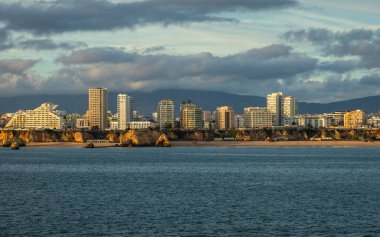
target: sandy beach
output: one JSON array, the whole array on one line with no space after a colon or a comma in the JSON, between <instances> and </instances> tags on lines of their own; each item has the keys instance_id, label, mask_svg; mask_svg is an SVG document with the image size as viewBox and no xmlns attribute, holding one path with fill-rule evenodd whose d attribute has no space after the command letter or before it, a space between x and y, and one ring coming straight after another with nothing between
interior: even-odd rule
<instances>
[{"instance_id":1,"label":"sandy beach","mask_svg":"<svg viewBox=\"0 0 380 237\"><path fill-rule=\"evenodd\" d=\"M225 146L231 147L235 146L238 147L247 146L259 147L257 146L274 147L337 147L380 147L380 141L371 142L357 141L279 141L275 142L255 141L196 141L198 142L190 141L171 141L172 147L227 147ZM72 147L83 148L87 143L64 142L38 143L33 142L27 144L27 147L37 148L58 147ZM96 143L94 147L99 148L115 147L116 143Z\"/></svg>"},{"instance_id":2,"label":"sandy beach","mask_svg":"<svg viewBox=\"0 0 380 237\"><path fill-rule=\"evenodd\" d=\"M279 147L297 147L295 146L304 147L376 147L380 146L380 141L373 142L355 141L279 141L275 142L255 141L200 141L196 142L188 141L172 141L172 146L175 147L201 146L256 146Z\"/></svg>"}]
</instances>

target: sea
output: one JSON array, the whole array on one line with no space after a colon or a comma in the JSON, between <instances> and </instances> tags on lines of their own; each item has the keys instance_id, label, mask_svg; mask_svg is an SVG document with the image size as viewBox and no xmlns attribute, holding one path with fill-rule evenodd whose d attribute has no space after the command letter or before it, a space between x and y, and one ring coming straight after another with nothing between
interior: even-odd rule
<instances>
[{"instance_id":1,"label":"sea","mask_svg":"<svg viewBox=\"0 0 380 237\"><path fill-rule=\"evenodd\" d=\"M23 148L17 151L0 147L0 236L380 236L380 148L298 147L174 147L170 148L115 148L93 149L71 148Z\"/></svg>"}]
</instances>

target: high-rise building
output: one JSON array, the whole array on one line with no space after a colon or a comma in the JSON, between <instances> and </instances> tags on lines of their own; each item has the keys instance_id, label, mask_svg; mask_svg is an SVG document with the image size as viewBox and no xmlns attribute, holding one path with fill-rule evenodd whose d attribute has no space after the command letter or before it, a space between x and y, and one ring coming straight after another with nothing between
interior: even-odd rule
<instances>
[{"instance_id":1,"label":"high-rise building","mask_svg":"<svg viewBox=\"0 0 380 237\"><path fill-rule=\"evenodd\" d=\"M228 106L221 106L223 107L218 107L215 114L215 123L216 129L225 131L226 130L234 129L235 127L235 113L232 107Z\"/></svg>"},{"instance_id":2,"label":"high-rise building","mask_svg":"<svg viewBox=\"0 0 380 237\"><path fill-rule=\"evenodd\" d=\"M344 127L347 128L361 128L366 122L366 114L364 111L360 110L353 110L355 111L351 111L344 114Z\"/></svg>"},{"instance_id":3,"label":"high-rise building","mask_svg":"<svg viewBox=\"0 0 380 237\"><path fill-rule=\"evenodd\" d=\"M243 129L244 127L244 123L245 117L244 119L244 114L236 114L235 117L235 128L238 129Z\"/></svg>"},{"instance_id":4,"label":"high-rise building","mask_svg":"<svg viewBox=\"0 0 380 237\"><path fill-rule=\"evenodd\" d=\"M247 128L260 128L271 127L272 125L272 114L267 108L263 107L247 107L249 108L244 108L244 127Z\"/></svg>"},{"instance_id":5,"label":"high-rise building","mask_svg":"<svg viewBox=\"0 0 380 237\"><path fill-rule=\"evenodd\" d=\"M7 124L6 127L10 128L33 129L63 129L63 115L66 114L62 111L57 110L58 106L51 103L42 103L41 106L33 110L20 111L15 114L12 118Z\"/></svg>"},{"instance_id":6,"label":"high-rise building","mask_svg":"<svg viewBox=\"0 0 380 237\"><path fill-rule=\"evenodd\" d=\"M162 130L168 127L174 128L174 101L169 99L164 99L166 100L162 100L158 103L157 110L157 115L160 129Z\"/></svg>"},{"instance_id":7,"label":"high-rise building","mask_svg":"<svg viewBox=\"0 0 380 237\"><path fill-rule=\"evenodd\" d=\"M132 121L133 119L133 112L134 102L133 97L129 96L126 94L119 94L117 97L117 110L118 118L117 116L118 128L120 130L125 130L127 127L127 123Z\"/></svg>"},{"instance_id":8,"label":"high-rise building","mask_svg":"<svg viewBox=\"0 0 380 237\"><path fill-rule=\"evenodd\" d=\"M107 89L105 88L90 88L89 91L89 118L90 126L93 127L97 127L101 130L105 130L108 127L107 122L107 114L108 106Z\"/></svg>"},{"instance_id":9,"label":"high-rise building","mask_svg":"<svg viewBox=\"0 0 380 237\"><path fill-rule=\"evenodd\" d=\"M180 125L181 123L181 128L187 130L197 130L202 129L202 109L198 107L190 100L187 100L182 102L180 106L181 118Z\"/></svg>"},{"instance_id":10,"label":"high-rise building","mask_svg":"<svg viewBox=\"0 0 380 237\"><path fill-rule=\"evenodd\" d=\"M282 101L283 93L281 92L275 92L277 93L272 93L267 95L267 108L272 114L272 124L275 126L281 126L282 122L281 120L282 116Z\"/></svg>"},{"instance_id":11,"label":"high-rise building","mask_svg":"<svg viewBox=\"0 0 380 237\"><path fill-rule=\"evenodd\" d=\"M203 128L206 129L210 129L211 127L212 116L212 112L210 111L203 111L202 114L202 120Z\"/></svg>"},{"instance_id":12,"label":"high-rise building","mask_svg":"<svg viewBox=\"0 0 380 237\"><path fill-rule=\"evenodd\" d=\"M282 113L283 117L288 117L288 118L296 116L298 113L298 100L295 98L291 96L286 96L282 98Z\"/></svg>"}]
</instances>

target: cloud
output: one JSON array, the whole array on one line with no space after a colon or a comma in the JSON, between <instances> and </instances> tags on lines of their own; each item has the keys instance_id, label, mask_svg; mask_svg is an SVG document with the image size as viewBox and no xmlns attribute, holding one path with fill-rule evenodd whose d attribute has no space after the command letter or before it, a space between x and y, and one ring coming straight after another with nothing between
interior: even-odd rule
<instances>
[{"instance_id":1,"label":"cloud","mask_svg":"<svg viewBox=\"0 0 380 237\"><path fill-rule=\"evenodd\" d=\"M65 65L78 64L106 63L116 63L132 61L136 60L138 55L134 53L127 53L120 49L109 47L101 47L97 48L91 48L79 50L73 52L68 56L62 56L57 58L56 61L61 63Z\"/></svg>"},{"instance_id":2,"label":"cloud","mask_svg":"<svg viewBox=\"0 0 380 237\"><path fill-rule=\"evenodd\" d=\"M0 28L0 51L8 49L13 47L13 42L12 44L9 40L10 36L9 35L9 31L3 28Z\"/></svg>"},{"instance_id":3,"label":"cloud","mask_svg":"<svg viewBox=\"0 0 380 237\"><path fill-rule=\"evenodd\" d=\"M158 52L163 51L166 49L164 46L153 46L155 47L150 47L143 50L143 53L147 54L154 53Z\"/></svg>"},{"instance_id":4,"label":"cloud","mask_svg":"<svg viewBox=\"0 0 380 237\"><path fill-rule=\"evenodd\" d=\"M0 75L3 74L18 74L18 75L22 74L27 70L34 66L35 64L39 62L39 60L33 60L15 59L3 59L5 60L0 60Z\"/></svg>"},{"instance_id":5,"label":"cloud","mask_svg":"<svg viewBox=\"0 0 380 237\"><path fill-rule=\"evenodd\" d=\"M329 71L337 73L344 73L353 70L357 69L359 65L357 64L360 64L356 61L352 60L335 60L337 61L325 62L320 63L319 68L320 70L325 71Z\"/></svg>"},{"instance_id":6,"label":"cloud","mask_svg":"<svg viewBox=\"0 0 380 237\"><path fill-rule=\"evenodd\" d=\"M260 80L286 78L294 76L300 73L309 72L316 68L317 60L291 52L291 48L281 45L272 45L263 48L251 50L243 53L220 57L215 56L209 53L205 53L183 56L179 56L163 54L157 55L145 55L134 53L125 52L121 49L111 48L92 48L75 51L68 55L59 57L56 61L68 66L72 65L77 67L76 76L91 81L97 82L102 81L106 84L110 84L112 81L123 84L123 81L133 82L142 81L158 81L162 82L169 81L174 84L184 80L190 81L197 77L200 81L215 77L231 80Z\"/></svg>"},{"instance_id":7,"label":"cloud","mask_svg":"<svg viewBox=\"0 0 380 237\"><path fill-rule=\"evenodd\" d=\"M26 61L22 63L18 61L4 61L2 65L7 65L7 70L0 71L0 76L5 73L19 73L18 81L36 87L28 93L84 93L88 87L104 86L112 90L140 90L149 91L166 88L187 88L220 90L238 93L250 93L256 89L262 92L261 86L268 90L275 86L279 86L297 75L310 73L316 69L318 60L310 57L294 53L292 48L284 45L271 45L266 47L253 49L240 53L221 57L208 53L185 55L153 54L144 54L125 51L121 48L115 48L105 47L78 49L66 55L62 55L56 59L56 63L61 63L63 67L46 76L30 75L27 71L38 61ZM1 92L4 94L23 93L18 91L17 87L11 86L7 89L6 83L14 84L7 75L7 80L3 77L3 84ZM14 66L19 62L19 67Z\"/></svg>"},{"instance_id":8,"label":"cloud","mask_svg":"<svg viewBox=\"0 0 380 237\"><path fill-rule=\"evenodd\" d=\"M371 69L372 68L380 68L380 29L376 30L356 29L349 31L337 32L333 32L326 29L312 28L307 30L289 31L282 36L287 40L292 42L307 41L322 48L324 54L328 56L340 57L351 56L358 57L360 60L359 67Z\"/></svg>"},{"instance_id":9,"label":"cloud","mask_svg":"<svg viewBox=\"0 0 380 237\"><path fill-rule=\"evenodd\" d=\"M32 40L27 40L21 41L17 43L17 47L24 49L31 49L39 51L44 50L54 50L59 49L70 50L81 47L87 47L87 44L86 44L82 42L54 42L53 40L49 39L30 39Z\"/></svg>"},{"instance_id":10,"label":"cloud","mask_svg":"<svg viewBox=\"0 0 380 237\"><path fill-rule=\"evenodd\" d=\"M361 78L360 83L361 85L374 86L379 87L380 85L380 74L378 75L372 74L374 75L363 76L365 77Z\"/></svg>"},{"instance_id":11,"label":"cloud","mask_svg":"<svg viewBox=\"0 0 380 237\"><path fill-rule=\"evenodd\" d=\"M113 2L105 0L66 0L64 1L33 1L30 3L0 3L0 22L4 22L6 30L21 31L27 31L36 34L46 34L79 31L86 31L113 30L123 28L127 28L132 29L138 26L142 26L150 24L159 24L166 25L199 22L222 21L235 21L235 19L217 15L224 12L253 11L278 9L296 6L298 2L294 0L220 0L216 1L212 0L151 0L131 2Z\"/></svg>"},{"instance_id":12,"label":"cloud","mask_svg":"<svg viewBox=\"0 0 380 237\"><path fill-rule=\"evenodd\" d=\"M293 95L299 98L303 98L304 101L308 101L323 102L323 103L364 97L380 94L380 88L377 86L380 85L380 76L378 75L357 77L353 77L349 75L339 74L325 74L321 77L314 78L312 77L305 78L303 77L299 77L292 80L290 82L284 90L288 94Z\"/></svg>"},{"instance_id":13,"label":"cloud","mask_svg":"<svg viewBox=\"0 0 380 237\"><path fill-rule=\"evenodd\" d=\"M38 85L38 81L37 77L27 71L40 61L38 60L34 60L12 59L5 59L0 61L0 91L2 95L14 95L15 91L17 93L27 94L32 92L36 89Z\"/></svg>"}]
</instances>

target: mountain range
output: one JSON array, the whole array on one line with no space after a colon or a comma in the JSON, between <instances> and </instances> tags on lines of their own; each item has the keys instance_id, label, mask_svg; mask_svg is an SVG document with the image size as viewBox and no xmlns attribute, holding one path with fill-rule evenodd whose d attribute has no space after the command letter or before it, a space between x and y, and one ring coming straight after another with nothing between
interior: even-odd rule
<instances>
[{"instance_id":1,"label":"mountain range","mask_svg":"<svg viewBox=\"0 0 380 237\"><path fill-rule=\"evenodd\" d=\"M266 101L265 97L242 95L213 91L191 90L166 89L149 92L132 92L128 94L134 97L135 103L135 108L141 114L148 116L155 111L158 101L162 99L174 99L177 114L179 110L179 105L181 101L189 99L193 101L205 110L213 111L217 106L226 105L232 106L237 113L243 113L243 108L253 106L266 106ZM68 113L77 113L84 114L88 107L88 94L80 95L35 95L8 97L0 97L0 113L13 112L22 109L33 109L45 102L51 102L59 105L60 109L64 110ZM378 96L373 96L329 103L313 103L299 102L299 113L319 113L350 110L361 109L368 113L372 113L380 111L380 95ZM118 92L110 91L108 94L109 108L114 114L116 111L116 99Z\"/></svg>"}]
</instances>

